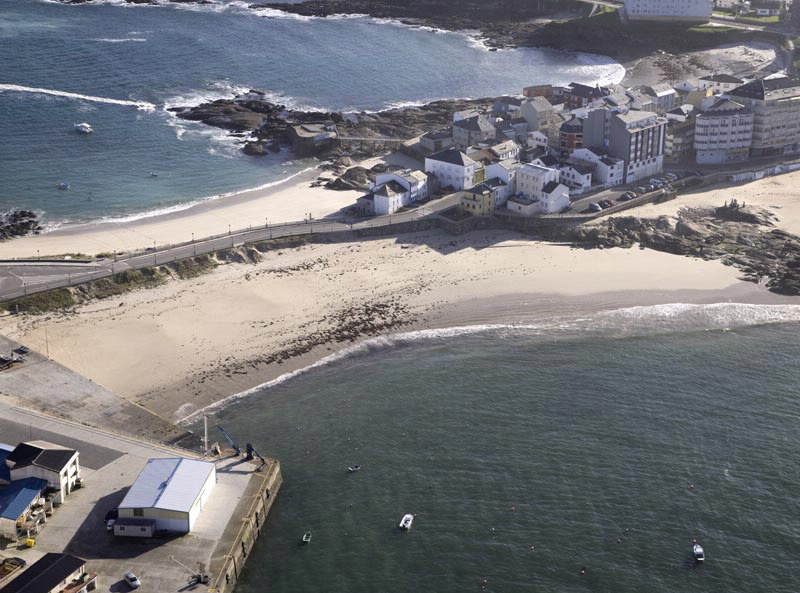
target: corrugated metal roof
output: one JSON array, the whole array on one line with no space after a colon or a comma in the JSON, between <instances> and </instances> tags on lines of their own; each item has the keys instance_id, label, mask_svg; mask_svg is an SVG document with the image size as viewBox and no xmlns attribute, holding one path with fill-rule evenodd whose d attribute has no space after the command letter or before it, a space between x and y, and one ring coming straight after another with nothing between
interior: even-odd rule
<instances>
[{"instance_id":1,"label":"corrugated metal roof","mask_svg":"<svg viewBox=\"0 0 800 593\"><path fill-rule=\"evenodd\" d=\"M41 493L47 487L47 481L39 478L26 478L12 482L9 486L0 489L0 517L16 521L22 514Z\"/></svg>"},{"instance_id":2,"label":"corrugated metal roof","mask_svg":"<svg viewBox=\"0 0 800 593\"><path fill-rule=\"evenodd\" d=\"M152 459L147 462L118 508L152 508L188 512L198 496L210 473L214 471L214 463L182 458L169 458L165 459Z\"/></svg>"}]
</instances>

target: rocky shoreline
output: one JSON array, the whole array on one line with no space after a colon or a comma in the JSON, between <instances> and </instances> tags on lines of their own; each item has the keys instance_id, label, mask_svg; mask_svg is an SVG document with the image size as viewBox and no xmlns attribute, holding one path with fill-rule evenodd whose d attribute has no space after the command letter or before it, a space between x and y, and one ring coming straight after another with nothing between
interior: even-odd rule
<instances>
[{"instance_id":1,"label":"rocky shoreline","mask_svg":"<svg viewBox=\"0 0 800 593\"><path fill-rule=\"evenodd\" d=\"M32 234L37 234L43 230L37 215L33 211L21 209L13 209L6 212L0 213L0 241Z\"/></svg>"},{"instance_id":2,"label":"rocky shoreline","mask_svg":"<svg viewBox=\"0 0 800 593\"><path fill-rule=\"evenodd\" d=\"M345 137L386 139L390 140L405 141L429 131L451 125L453 112L492 104L495 99L491 98L472 100L445 100L432 102L421 106L391 109L378 112L347 113L297 110L268 101L266 92L259 90L252 90L231 99L222 99L195 106L169 108L177 117L228 130L244 137L243 152L255 156L276 152L292 144L291 127L295 125L330 121L334 123L340 136ZM357 151L321 145L317 153L306 155L331 159L346 155L361 159L384 154L386 150L381 142L371 143L360 143Z\"/></svg>"},{"instance_id":3,"label":"rocky shoreline","mask_svg":"<svg viewBox=\"0 0 800 593\"><path fill-rule=\"evenodd\" d=\"M676 220L666 216L653 219L624 216L610 217L597 225L586 225L554 231L549 239L570 241L579 246L595 248L632 247L635 243L641 247L674 254L711 260L720 260L725 265L734 266L743 272L743 280L759 283L766 279L766 287L773 293L793 296L800 295L800 237L774 227L775 215L766 209L750 207L733 201L717 208L685 208L680 211Z\"/></svg>"}]
</instances>

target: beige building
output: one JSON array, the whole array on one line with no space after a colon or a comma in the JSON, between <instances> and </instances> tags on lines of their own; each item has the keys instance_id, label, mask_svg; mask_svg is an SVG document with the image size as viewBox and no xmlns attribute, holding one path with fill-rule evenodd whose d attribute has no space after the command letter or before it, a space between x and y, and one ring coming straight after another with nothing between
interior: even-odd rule
<instances>
[{"instance_id":1,"label":"beige building","mask_svg":"<svg viewBox=\"0 0 800 593\"><path fill-rule=\"evenodd\" d=\"M728 94L733 100L751 109L754 115L751 156L765 156L796 153L800 150L800 78L794 77L783 78L765 79L751 82L732 90Z\"/></svg>"}]
</instances>

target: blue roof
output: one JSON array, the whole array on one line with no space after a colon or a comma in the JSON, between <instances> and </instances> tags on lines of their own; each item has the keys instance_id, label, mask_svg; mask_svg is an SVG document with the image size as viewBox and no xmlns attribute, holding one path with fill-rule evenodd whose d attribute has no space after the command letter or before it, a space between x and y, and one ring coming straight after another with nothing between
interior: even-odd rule
<instances>
[{"instance_id":1,"label":"blue roof","mask_svg":"<svg viewBox=\"0 0 800 593\"><path fill-rule=\"evenodd\" d=\"M15 447L0 442L0 481L10 482L10 471L6 464L6 460Z\"/></svg>"},{"instance_id":2,"label":"blue roof","mask_svg":"<svg viewBox=\"0 0 800 593\"><path fill-rule=\"evenodd\" d=\"M25 479L13 481L9 486L0 488L0 518L9 519L16 521L35 500L47 486L47 481L39 478L25 478Z\"/></svg>"}]
</instances>

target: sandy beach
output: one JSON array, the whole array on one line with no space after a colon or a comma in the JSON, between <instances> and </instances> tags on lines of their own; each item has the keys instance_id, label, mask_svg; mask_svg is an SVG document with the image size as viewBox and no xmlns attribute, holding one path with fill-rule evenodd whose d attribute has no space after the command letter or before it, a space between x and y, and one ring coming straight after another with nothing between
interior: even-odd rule
<instances>
[{"instance_id":1,"label":"sandy beach","mask_svg":"<svg viewBox=\"0 0 800 593\"><path fill-rule=\"evenodd\" d=\"M314 244L267 251L259 263L222 265L207 275L88 304L64 315L6 317L0 321L0 332L43 351L46 326L50 353L55 360L155 412L178 421L205 406L304 367L370 336L421 329L487 323L513 323L578 311L591 312L628 306L678 302L734 302L787 303L793 300L773 295L755 284L739 281L739 272L718 262L687 258L644 249L583 250L564 245L537 242L508 231L479 231L455 238L438 230L353 243ZM682 206L719 204L733 197L770 208L778 214L782 229L800 232L800 206L792 198L798 172L737 187L714 189L634 211L641 216L673 215Z\"/></svg>"}]
</instances>

